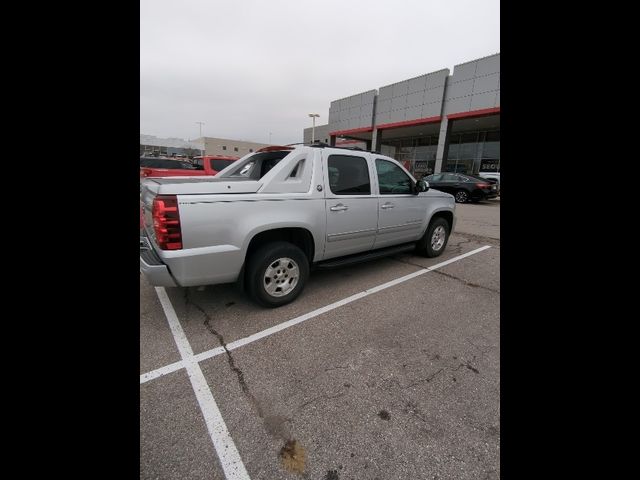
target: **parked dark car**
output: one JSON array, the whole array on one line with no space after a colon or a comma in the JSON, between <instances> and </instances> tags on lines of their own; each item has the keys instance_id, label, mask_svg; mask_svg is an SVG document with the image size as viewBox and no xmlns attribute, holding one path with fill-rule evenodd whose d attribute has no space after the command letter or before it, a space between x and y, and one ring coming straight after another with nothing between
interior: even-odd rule
<instances>
[{"instance_id":1,"label":"parked dark car","mask_svg":"<svg viewBox=\"0 0 640 480\"><path fill-rule=\"evenodd\" d=\"M445 192L454 196L457 203L464 203L470 201L476 202L482 200L498 197L498 189L497 184L486 179L470 175L458 173L438 173L424 177L431 188Z\"/></svg>"}]
</instances>

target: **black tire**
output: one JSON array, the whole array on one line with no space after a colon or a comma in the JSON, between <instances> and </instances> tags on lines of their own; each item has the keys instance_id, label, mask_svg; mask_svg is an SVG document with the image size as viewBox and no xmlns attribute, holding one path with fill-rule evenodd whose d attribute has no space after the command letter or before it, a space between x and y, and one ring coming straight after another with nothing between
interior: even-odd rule
<instances>
[{"instance_id":1,"label":"black tire","mask_svg":"<svg viewBox=\"0 0 640 480\"><path fill-rule=\"evenodd\" d=\"M248 259L246 273L246 284L249 295L256 303L266 307L275 308L292 302L303 290L309 275L309 261L301 249L289 242L277 241L265 245L257 249ZM270 268L275 276L269 277L267 285L274 285L277 291L270 294L265 285L267 273ZM288 273L294 270L290 267L297 267L298 273L297 279L293 285ZM293 260L284 265L282 259ZM285 294L287 287L292 289ZM282 260L276 267L277 260ZM277 280L274 279L279 276Z\"/></svg>"},{"instance_id":2,"label":"black tire","mask_svg":"<svg viewBox=\"0 0 640 480\"><path fill-rule=\"evenodd\" d=\"M454 195L456 203L464 203L468 202L470 197L468 192L465 190L460 189L462 190L457 190Z\"/></svg>"},{"instance_id":3,"label":"black tire","mask_svg":"<svg viewBox=\"0 0 640 480\"><path fill-rule=\"evenodd\" d=\"M450 226L446 219L439 217L433 219L422 238L417 242L416 249L418 254L430 258L436 257L442 254L447 245L450 233ZM444 241L439 247L438 245L432 246L432 241L435 233L439 226L444 228Z\"/></svg>"}]
</instances>

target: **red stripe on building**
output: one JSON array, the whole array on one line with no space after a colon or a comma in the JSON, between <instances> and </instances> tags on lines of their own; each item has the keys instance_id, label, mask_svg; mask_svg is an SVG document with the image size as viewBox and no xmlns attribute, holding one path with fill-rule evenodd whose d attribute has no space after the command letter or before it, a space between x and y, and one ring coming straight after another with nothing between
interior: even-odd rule
<instances>
[{"instance_id":1,"label":"red stripe on building","mask_svg":"<svg viewBox=\"0 0 640 480\"><path fill-rule=\"evenodd\" d=\"M491 115L495 114L500 113L500 107L491 108L476 110L451 114L448 114L447 117L449 120L465 118L479 117Z\"/></svg>"},{"instance_id":2,"label":"red stripe on building","mask_svg":"<svg viewBox=\"0 0 640 480\"><path fill-rule=\"evenodd\" d=\"M366 127L362 128L359 128L355 129L338 131L330 132L329 135L332 136L343 136L356 133L370 132L373 131L373 127Z\"/></svg>"},{"instance_id":3,"label":"red stripe on building","mask_svg":"<svg viewBox=\"0 0 640 480\"><path fill-rule=\"evenodd\" d=\"M420 118L420 119L398 122L382 124L377 126L378 130L384 129L397 128L407 126L421 125L423 124L436 123L441 121L441 116L433 116L435 117Z\"/></svg>"}]
</instances>

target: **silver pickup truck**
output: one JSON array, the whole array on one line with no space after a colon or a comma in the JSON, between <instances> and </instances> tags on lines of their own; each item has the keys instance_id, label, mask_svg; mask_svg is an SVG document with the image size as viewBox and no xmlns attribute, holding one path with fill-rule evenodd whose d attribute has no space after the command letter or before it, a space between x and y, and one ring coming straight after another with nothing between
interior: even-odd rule
<instances>
[{"instance_id":1,"label":"silver pickup truck","mask_svg":"<svg viewBox=\"0 0 640 480\"><path fill-rule=\"evenodd\" d=\"M144 181L141 196L143 225L140 241L140 269L152 285L185 287L237 282L261 305L275 307L291 302L302 292L311 268L332 268L410 250L428 257L441 255L456 224L454 196L430 188L424 180L417 181L394 159L377 153L318 145L294 147L267 147L242 158L212 177L151 178Z\"/></svg>"}]
</instances>

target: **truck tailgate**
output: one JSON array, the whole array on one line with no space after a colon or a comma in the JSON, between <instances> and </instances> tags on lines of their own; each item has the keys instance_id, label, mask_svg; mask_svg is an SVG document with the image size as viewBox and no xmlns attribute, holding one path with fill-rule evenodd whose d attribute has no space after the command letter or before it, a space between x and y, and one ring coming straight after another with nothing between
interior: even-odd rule
<instances>
[{"instance_id":1,"label":"truck tailgate","mask_svg":"<svg viewBox=\"0 0 640 480\"><path fill-rule=\"evenodd\" d=\"M253 180L226 178L220 178L212 176L202 176L198 177L183 177L149 178L144 180L143 195L145 189L154 195L168 194L181 195L212 194L226 194L255 193L262 187L262 182Z\"/></svg>"}]
</instances>

